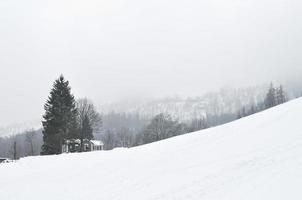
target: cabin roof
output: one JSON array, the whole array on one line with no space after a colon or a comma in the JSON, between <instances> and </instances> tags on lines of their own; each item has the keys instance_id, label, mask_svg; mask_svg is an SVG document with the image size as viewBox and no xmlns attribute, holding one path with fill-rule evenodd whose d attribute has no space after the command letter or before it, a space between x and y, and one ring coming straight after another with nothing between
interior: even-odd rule
<instances>
[{"instance_id":1,"label":"cabin roof","mask_svg":"<svg viewBox=\"0 0 302 200\"><path fill-rule=\"evenodd\" d=\"M84 142L89 142L95 146L104 146L104 143L100 140L92 140L84 139ZM68 139L70 140L65 140L64 143L67 144L73 143L77 144L81 144L81 140L79 139Z\"/></svg>"},{"instance_id":2,"label":"cabin roof","mask_svg":"<svg viewBox=\"0 0 302 200\"><path fill-rule=\"evenodd\" d=\"M98 146L102 146L105 144L101 141L99 140L92 140L90 141L93 145Z\"/></svg>"}]
</instances>

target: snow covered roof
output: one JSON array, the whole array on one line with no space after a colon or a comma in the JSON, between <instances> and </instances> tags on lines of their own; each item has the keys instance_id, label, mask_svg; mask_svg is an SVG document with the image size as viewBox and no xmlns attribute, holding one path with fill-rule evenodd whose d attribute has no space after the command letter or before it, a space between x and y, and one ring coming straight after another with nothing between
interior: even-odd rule
<instances>
[{"instance_id":1,"label":"snow covered roof","mask_svg":"<svg viewBox=\"0 0 302 200\"><path fill-rule=\"evenodd\" d=\"M81 144L81 140L79 139L67 139L69 140L64 140L64 143L67 144L73 143L80 144Z\"/></svg>"},{"instance_id":2,"label":"snow covered roof","mask_svg":"<svg viewBox=\"0 0 302 200\"><path fill-rule=\"evenodd\" d=\"M92 140L90 141L93 145L98 146L102 146L105 144L101 141L99 140Z\"/></svg>"},{"instance_id":3,"label":"snow covered roof","mask_svg":"<svg viewBox=\"0 0 302 200\"><path fill-rule=\"evenodd\" d=\"M93 145L98 146L104 146L104 143L102 141L98 140L91 140L85 139L83 140L84 144L86 142L91 142ZM79 139L68 139L70 140L65 140L64 143L67 144L73 143L80 144L81 144L81 140Z\"/></svg>"}]
</instances>

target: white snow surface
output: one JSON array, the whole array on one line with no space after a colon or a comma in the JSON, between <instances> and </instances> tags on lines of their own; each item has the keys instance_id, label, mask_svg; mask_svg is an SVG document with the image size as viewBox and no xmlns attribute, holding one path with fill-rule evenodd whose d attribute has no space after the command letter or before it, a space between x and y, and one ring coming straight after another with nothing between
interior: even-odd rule
<instances>
[{"instance_id":1,"label":"white snow surface","mask_svg":"<svg viewBox=\"0 0 302 200\"><path fill-rule=\"evenodd\" d=\"M118 149L109 151L26 158L14 163L0 165L0 200L70 200L99 199L122 200L170 200L178 199L185 200L189 199L198 200L269 200L302 199L302 99L297 99L285 104L222 126L181 136L147 145L129 149Z\"/></svg>"}]
</instances>

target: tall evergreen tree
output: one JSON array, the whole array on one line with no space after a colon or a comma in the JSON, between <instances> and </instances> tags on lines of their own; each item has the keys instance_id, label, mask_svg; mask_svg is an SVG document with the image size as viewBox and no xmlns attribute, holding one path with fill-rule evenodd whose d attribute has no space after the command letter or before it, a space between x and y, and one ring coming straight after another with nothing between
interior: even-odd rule
<instances>
[{"instance_id":1,"label":"tall evergreen tree","mask_svg":"<svg viewBox=\"0 0 302 200\"><path fill-rule=\"evenodd\" d=\"M78 138L77 119L77 112L75 98L71 93L71 89L68 82L64 78L62 74L54 83L48 99L44 107L45 111L44 120L42 121L43 127L43 139L44 143L42 147L42 151L41 154L45 155L56 154L60 154L63 141L69 138Z\"/></svg>"},{"instance_id":2,"label":"tall evergreen tree","mask_svg":"<svg viewBox=\"0 0 302 200\"><path fill-rule=\"evenodd\" d=\"M277 89L276 90L277 102L278 104L282 104L286 102L286 95L282 85L279 85L281 86Z\"/></svg>"},{"instance_id":3,"label":"tall evergreen tree","mask_svg":"<svg viewBox=\"0 0 302 200\"><path fill-rule=\"evenodd\" d=\"M272 83L271 82L269 90L266 96L265 103L266 108L270 108L273 107L277 105L276 93L276 89L274 87Z\"/></svg>"},{"instance_id":4,"label":"tall evergreen tree","mask_svg":"<svg viewBox=\"0 0 302 200\"><path fill-rule=\"evenodd\" d=\"M266 108L270 108L277 105L285 103L287 100L286 96L286 92L284 90L282 85L279 86L279 88L274 88L273 84L271 83L270 87L265 100L265 104Z\"/></svg>"}]
</instances>

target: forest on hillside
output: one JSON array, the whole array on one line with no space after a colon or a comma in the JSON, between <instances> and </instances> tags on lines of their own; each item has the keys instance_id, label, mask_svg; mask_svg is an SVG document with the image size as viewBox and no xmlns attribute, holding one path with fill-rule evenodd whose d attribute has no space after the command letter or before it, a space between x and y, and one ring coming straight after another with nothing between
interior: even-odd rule
<instances>
[{"instance_id":1,"label":"forest on hillside","mask_svg":"<svg viewBox=\"0 0 302 200\"><path fill-rule=\"evenodd\" d=\"M92 110L86 111L90 116L89 120L94 120L93 123L88 122L91 136L88 138L102 140L105 145L105 150L110 150L119 147L131 147L141 145L192 132L223 124L261 111L266 109L283 103L293 98L285 90L282 85L276 87L272 84L267 88L262 88L230 90L223 90L218 93L207 94L203 98L187 99L186 105L180 104L180 100L170 99L149 103L149 106L146 106L144 111L138 109L134 111L116 111L112 110L102 114L97 111L91 101L85 98L76 100L75 103L77 110L85 109L88 107ZM36 130L33 129L11 136L0 138L0 157L8 157L13 159L17 159L23 157L40 155L44 143L43 138L43 129ZM85 132L83 137L88 137ZM86 114L82 110L82 115Z\"/></svg>"}]
</instances>

